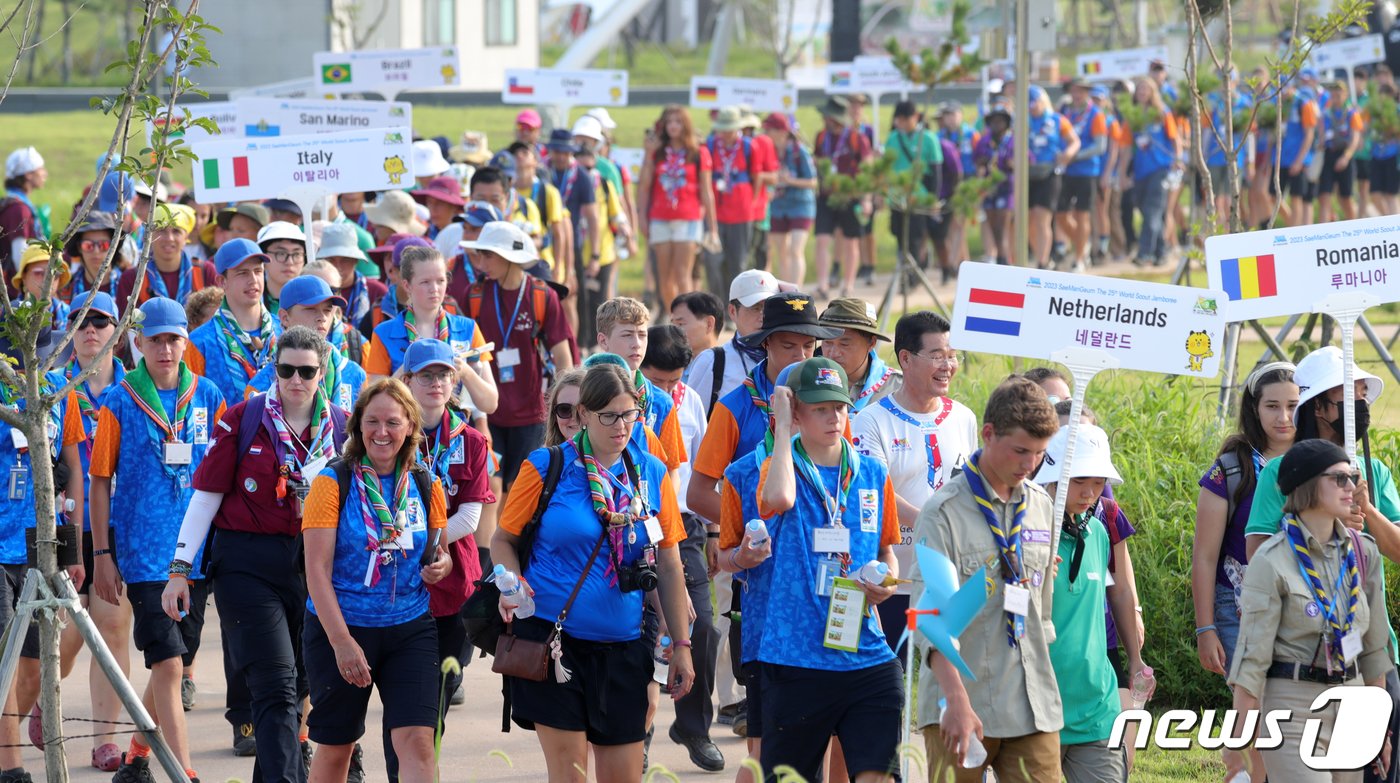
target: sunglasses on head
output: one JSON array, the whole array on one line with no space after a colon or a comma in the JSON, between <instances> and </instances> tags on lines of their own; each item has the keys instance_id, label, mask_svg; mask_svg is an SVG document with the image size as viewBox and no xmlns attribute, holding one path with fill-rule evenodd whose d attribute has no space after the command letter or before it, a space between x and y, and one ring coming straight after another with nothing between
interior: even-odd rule
<instances>
[{"instance_id":1,"label":"sunglasses on head","mask_svg":"<svg viewBox=\"0 0 1400 783\"><path fill-rule=\"evenodd\" d=\"M320 368L317 366L311 366L295 365L283 363L278 363L276 366L276 372L279 378L284 379L290 379L295 374L299 374L302 380L309 381L313 380Z\"/></svg>"},{"instance_id":2,"label":"sunglasses on head","mask_svg":"<svg viewBox=\"0 0 1400 783\"><path fill-rule=\"evenodd\" d=\"M91 327L102 329L111 325L115 322L111 317L104 315L89 315L80 323L79 328L81 330Z\"/></svg>"}]
</instances>

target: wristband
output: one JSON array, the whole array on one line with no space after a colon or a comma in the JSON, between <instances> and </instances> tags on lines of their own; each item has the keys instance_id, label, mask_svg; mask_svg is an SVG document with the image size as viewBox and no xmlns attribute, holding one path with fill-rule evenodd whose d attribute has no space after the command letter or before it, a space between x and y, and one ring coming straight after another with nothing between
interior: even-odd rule
<instances>
[{"instance_id":1,"label":"wristband","mask_svg":"<svg viewBox=\"0 0 1400 783\"><path fill-rule=\"evenodd\" d=\"M181 576L188 580L192 572L193 568L192 564L177 559L173 559L168 568L168 574L171 576Z\"/></svg>"},{"instance_id":2,"label":"wristband","mask_svg":"<svg viewBox=\"0 0 1400 783\"><path fill-rule=\"evenodd\" d=\"M692 648L692 641L688 639L683 640L672 640L672 648Z\"/></svg>"},{"instance_id":3,"label":"wristband","mask_svg":"<svg viewBox=\"0 0 1400 783\"><path fill-rule=\"evenodd\" d=\"M720 539L720 532L707 532L706 536L708 540L709 539Z\"/></svg>"},{"instance_id":4,"label":"wristband","mask_svg":"<svg viewBox=\"0 0 1400 783\"><path fill-rule=\"evenodd\" d=\"M1210 625L1203 626L1195 629L1195 635L1198 637L1203 634L1210 631L1217 631L1216 625L1212 624Z\"/></svg>"},{"instance_id":5,"label":"wristband","mask_svg":"<svg viewBox=\"0 0 1400 783\"><path fill-rule=\"evenodd\" d=\"M93 552L94 557L99 556L109 556L113 554L113 550L110 548L103 548L101 549L95 549Z\"/></svg>"}]
</instances>

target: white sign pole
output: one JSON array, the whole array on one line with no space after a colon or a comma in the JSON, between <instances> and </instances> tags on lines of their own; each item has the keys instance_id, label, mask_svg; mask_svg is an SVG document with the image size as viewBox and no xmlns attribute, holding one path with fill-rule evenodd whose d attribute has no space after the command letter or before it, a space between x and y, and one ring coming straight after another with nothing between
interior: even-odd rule
<instances>
[{"instance_id":1,"label":"white sign pole","mask_svg":"<svg viewBox=\"0 0 1400 783\"><path fill-rule=\"evenodd\" d=\"M1357 321L1368 307L1381 303L1377 298L1369 294L1358 292L1334 293L1316 305L1313 311L1328 314L1336 320L1341 330L1343 359L1344 421L1344 448L1353 465L1357 463L1356 444L1354 356L1354 332Z\"/></svg>"},{"instance_id":2,"label":"white sign pole","mask_svg":"<svg viewBox=\"0 0 1400 783\"><path fill-rule=\"evenodd\" d=\"M316 245L314 234L312 227L314 211L317 205L326 203L326 199L334 197L336 192L322 185L305 184L293 187L283 192L282 197L294 201L302 211L307 259L308 263L315 259Z\"/></svg>"}]
</instances>

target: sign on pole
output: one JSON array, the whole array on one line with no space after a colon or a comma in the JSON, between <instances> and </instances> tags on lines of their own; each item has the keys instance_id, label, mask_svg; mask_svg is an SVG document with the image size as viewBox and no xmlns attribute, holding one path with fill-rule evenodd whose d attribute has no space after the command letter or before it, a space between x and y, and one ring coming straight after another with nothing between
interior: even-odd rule
<instances>
[{"instance_id":1,"label":"sign on pole","mask_svg":"<svg viewBox=\"0 0 1400 783\"><path fill-rule=\"evenodd\" d=\"M304 77L295 79L231 90L228 95L230 99L236 101L243 98L257 97L295 99L319 98L328 100L335 99L341 92L337 89L332 89L330 85L321 86L318 78Z\"/></svg>"},{"instance_id":2,"label":"sign on pole","mask_svg":"<svg viewBox=\"0 0 1400 783\"><path fill-rule=\"evenodd\" d=\"M906 94L922 90L923 86L910 83L895 65L891 57L862 57L856 58L853 62L828 64L826 93L831 94L860 94L876 96L891 93Z\"/></svg>"},{"instance_id":3,"label":"sign on pole","mask_svg":"<svg viewBox=\"0 0 1400 783\"><path fill-rule=\"evenodd\" d=\"M690 107L701 109L716 109L729 105L746 104L756 112L780 112L789 113L796 110L798 96L796 87L793 83L781 80L737 78L713 76L692 76L690 84Z\"/></svg>"},{"instance_id":4,"label":"sign on pole","mask_svg":"<svg viewBox=\"0 0 1400 783\"><path fill-rule=\"evenodd\" d=\"M509 104L532 104L548 106L570 106L589 105L617 107L628 105L629 81L627 71L594 69L582 70L529 69L511 68L505 70L505 80L502 90L502 102Z\"/></svg>"},{"instance_id":5,"label":"sign on pole","mask_svg":"<svg viewBox=\"0 0 1400 783\"><path fill-rule=\"evenodd\" d=\"M1076 74L1091 81L1129 79L1147 74L1151 63L1155 60L1165 62L1170 58L1166 45L1097 52L1079 55L1076 59Z\"/></svg>"},{"instance_id":6,"label":"sign on pole","mask_svg":"<svg viewBox=\"0 0 1400 783\"><path fill-rule=\"evenodd\" d=\"M1329 294L1358 292L1373 295L1381 302L1400 302L1400 217L1388 216L1305 226L1207 237L1205 244L1206 265L1210 287L1226 292L1222 307L1229 321L1244 321L1311 312L1318 301Z\"/></svg>"},{"instance_id":7,"label":"sign on pole","mask_svg":"<svg viewBox=\"0 0 1400 783\"><path fill-rule=\"evenodd\" d=\"M631 148L611 147L610 156L619 167L626 168L634 182L638 181L645 156L645 150L641 148Z\"/></svg>"},{"instance_id":8,"label":"sign on pole","mask_svg":"<svg viewBox=\"0 0 1400 783\"><path fill-rule=\"evenodd\" d=\"M219 136L238 136L240 131L238 124L239 117L236 102L207 102L201 103L182 104L170 115L163 115L146 122L146 141L149 146L156 130L168 124L172 127L169 136L170 140L182 138L188 143L206 140L214 137L201 127L187 124L184 114L185 110L189 110L189 119L210 118L219 126Z\"/></svg>"},{"instance_id":9,"label":"sign on pole","mask_svg":"<svg viewBox=\"0 0 1400 783\"><path fill-rule=\"evenodd\" d=\"M237 102L240 133L246 137L270 137L402 126L412 127L411 105L407 102L388 101L332 100L287 100L272 98L245 98Z\"/></svg>"},{"instance_id":10,"label":"sign on pole","mask_svg":"<svg viewBox=\"0 0 1400 783\"><path fill-rule=\"evenodd\" d=\"M376 92L391 100L400 92L412 89L460 85L458 49L454 46L412 49L372 50L348 52L318 52L313 57L314 68L313 75L318 87L339 92Z\"/></svg>"},{"instance_id":11,"label":"sign on pole","mask_svg":"<svg viewBox=\"0 0 1400 783\"><path fill-rule=\"evenodd\" d=\"M1386 61L1384 37L1380 33L1362 36L1332 41L1316 45L1311 51L1310 58L1312 65L1318 69L1350 69L1362 65Z\"/></svg>"},{"instance_id":12,"label":"sign on pole","mask_svg":"<svg viewBox=\"0 0 1400 783\"><path fill-rule=\"evenodd\" d=\"M1221 292L1165 284L978 263L964 263L960 268L952 336L952 345L960 350L1047 359L1068 348L1086 348L1104 353L1122 368L1205 378L1216 375L1221 360L1217 352L1226 322Z\"/></svg>"}]
</instances>

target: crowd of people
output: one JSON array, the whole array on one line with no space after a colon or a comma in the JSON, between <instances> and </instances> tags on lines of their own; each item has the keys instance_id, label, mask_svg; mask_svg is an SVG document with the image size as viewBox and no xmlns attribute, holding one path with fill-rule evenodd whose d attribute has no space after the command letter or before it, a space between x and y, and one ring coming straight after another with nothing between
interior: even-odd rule
<instances>
[{"instance_id":1,"label":"crowd of people","mask_svg":"<svg viewBox=\"0 0 1400 783\"><path fill-rule=\"evenodd\" d=\"M1057 370L1041 367L1001 382L979 413L956 400L961 357L946 319L930 310L904 313L890 336L853 288L873 271L873 213L886 206L901 251L952 278L975 225L948 208L874 197L838 201L820 165L851 175L882 148L899 171L918 170L917 192L948 199L962 178L1011 171L1010 108L994 97L974 127L949 103L932 123L901 102L884 141L863 120L861 101L832 96L810 147L791 116L724 107L701 139L686 108L668 106L648 131L638 182L608 156L617 125L603 108L545 136L537 111L520 112L512 144L493 153L482 134L415 141L411 190L342 194L325 214L303 215L292 201L201 204L194 193L106 174L55 264L37 240L58 235L33 200L48 174L34 146L9 154L0 216L0 261L12 300L52 300L52 328L40 336L40 358L62 351L48 385L88 376L52 410L47 452L0 436L0 458L12 465L0 552L0 619L11 617L25 568L24 530L35 526L31 458L45 452L54 466L62 523L82 529L82 563L69 571L123 671L133 642L150 674L143 699L175 756L195 779L184 713L196 702L193 666L223 666L234 754L254 757L254 781L364 781L367 701L379 692L387 778L425 783L436 778L434 741L452 704L488 701L439 662L496 655L507 723L535 732L552 781L641 779L662 693L676 701L669 736L706 772L728 766L711 733L727 724L771 778L786 764L809 780L891 781L899 769L905 695L898 636L921 585L915 542L944 553L963 581L985 568L989 604L960 637L963 668L918 637L917 727L927 751L929 780L1125 781L1134 751L1107 746L1114 722L1151 677L1128 538L1133 535L1106 429L1088 410L1068 466L1069 385ZM1382 460L1354 473L1342 449L1342 354L1322 347L1298 363L1259 366L1245 382L1238 428L1200 479L1192 584L1201 666L1227 679L1237 706L1304 710L1327 685L1368 683L1400 695L1382 590L1383 557L1400 559L1400 497ZM1127 86L1069 82L1062 107L1030 85L1030 261L1080 270L1116 251L1158 265L1180 239L1186 125L1173 112L1164 68ZM1397 156L1338 82L1319 92L1307 75L1280 94L1279 129L1246 128L1238 166L1251 224L1273 214L1269 161L1280 157L1285 214L1293 224L1394 209ZM25 783L18 714L38 747L59 736L37 707L37 638L31 635L0 723L0 783ZM92 765L124 783L153 780L145 738L117 744L118 699L95 672ZM1301 720L1272 751L1224 754L1229 776L1300 782ZM988 261L1010 260L1010 179L988 193L980 213ZM497 641L467 632L472 598L486 595L507 626ZM1223 152L1215 146L1195 197L1228 197ZM645 295L618 295L618 265L645 253ZM197 656L212 595L224 654L217 665ZM1384 384L1358 368L1358 432ZM1211 95L1215 126L1249 108L1249 89L1230 107ZM815 295L806 290L806 240L815 231ZM1395 780L1388 744L1367 780ZM1389 72L1377 66L1363 83L1393 97ZM70 626L61 645L66 673L81 643ZM113 340L123 314L139 309L130 340ZM1068 481L1065 518L1052 519L1054 492Z\"/></svg>"}]
</instances>

